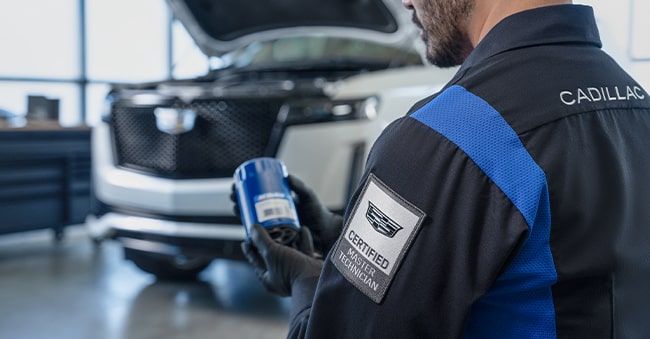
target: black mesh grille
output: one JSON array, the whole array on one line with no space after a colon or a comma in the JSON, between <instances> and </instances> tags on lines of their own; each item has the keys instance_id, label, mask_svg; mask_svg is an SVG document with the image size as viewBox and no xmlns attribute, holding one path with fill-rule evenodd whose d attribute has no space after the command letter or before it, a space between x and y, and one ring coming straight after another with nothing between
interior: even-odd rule
<instances>
[{"instance_id":1,"label":"black mesh grille","mask_svg":"<svg viewBox=\"0 0 650 339\"><path fill-rule=\"evenodd\" d=\"M193 130L186 133L173 135L158 131L154 111L155 107L127 107L116 105L113 110L113 127L118 164L125 167L148 172L158 176L176 178L230 177L238 165L247 160L264 155L282 100L232 100L197 100L189 106L198 113Z\"/></svg>"}]
</instances>

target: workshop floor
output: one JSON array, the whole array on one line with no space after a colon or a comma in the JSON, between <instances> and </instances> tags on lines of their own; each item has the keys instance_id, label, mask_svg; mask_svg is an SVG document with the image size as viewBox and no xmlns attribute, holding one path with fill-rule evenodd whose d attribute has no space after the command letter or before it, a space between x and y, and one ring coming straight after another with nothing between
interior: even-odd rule
<instances>
[{"instance_id":1,"label":"workshop floor","mask_svg":"<svg viewBox=\"0 0 650 339\"><path fill-rule=\"evenodd\" d=\"M285 338L288 326L288 299L275 297L265 292L247 263L218 260L202 273L200 281L192 283L159 283L150 275L139 270L130 262L123 260L121 248L114 242L105 242L98 246L93 245L81 226L68 227L63 241L55 245L50 231L39 231L0 236L0 339L153 339L180 338L187 339L226 338L241 339Z\"/></svg>"}]
</instances>

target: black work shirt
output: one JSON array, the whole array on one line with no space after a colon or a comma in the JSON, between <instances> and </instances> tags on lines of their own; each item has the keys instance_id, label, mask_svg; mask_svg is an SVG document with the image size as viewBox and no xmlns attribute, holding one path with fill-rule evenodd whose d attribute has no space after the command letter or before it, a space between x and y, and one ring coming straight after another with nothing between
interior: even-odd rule
<instances>
[{"instance_id":1,"label":"black work shirt","mask_svg":"<svg viewBox=\"0 0 650 339\"><path fill-rule=\"evenodd\" d=\"M372 148L361 184L347 210L343 233L325 261L320 281L301 281L294 291L290 337L327 338L613 338L644 338L650 333L650 293L645 286L650 279L650 101L647 92L603 52L591 7L559 4L514 14L496 25L479 44L444 90L416 104L408 114L389 125Z\"/></svg>"}]
</instances>

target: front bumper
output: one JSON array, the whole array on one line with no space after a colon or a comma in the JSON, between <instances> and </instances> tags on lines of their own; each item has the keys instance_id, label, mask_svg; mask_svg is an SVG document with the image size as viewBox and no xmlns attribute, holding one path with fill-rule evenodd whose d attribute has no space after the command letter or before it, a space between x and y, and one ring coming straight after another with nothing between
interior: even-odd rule
<instances>
[{"instance_id":1,"label":"front bumper","mask_svg":"<svg viewBox=\"0 0 650 339\"><path fill-rule=\"evenodd\" d=\"M242 225L216 224L209 224L163 220L134 216L114 212L110 212L100 217L91 215L86 218L86 224L91 237L98 239L113 238L115 233L119 231L128 232L145 233L163 236L206 239L236 240L240 241L245 239L245 231Z\"/></svg>"},{"instance_id":2,"label":"front bumper","mask_svg":"<svg viewBox=\"0 0 650 339\"><path fill-rule=\"evenodd\" d=\"M86 219L86 226L89 234L94 240L99 241L107 239L116 239L125 247L147 252L156 253L171 256L194 256L198 255L207 257L231 259L243 259L240 244L246 237L244 228L242 225L183 222L135 216L114 212L110 212L101 216L89 215Z\"/></svg>"}]
</instances>

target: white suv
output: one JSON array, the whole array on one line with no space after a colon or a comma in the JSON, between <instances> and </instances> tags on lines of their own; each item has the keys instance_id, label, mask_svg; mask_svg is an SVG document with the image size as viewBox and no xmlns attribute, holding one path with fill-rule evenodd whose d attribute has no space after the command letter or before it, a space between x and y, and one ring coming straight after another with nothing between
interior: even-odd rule
<instances>
[{"instance_id":1,"label":"white suv","mask_svg":"<svg viewBox=\"0 0 650 339\"><path fill-rule=\"evenodd\" d=\"M421 56L417 29L399 0L371 0L323 2L314 0L264 2L264 9L252 10L260 3L253 0L169 0L170 6L204 52L220 58L227 66L212 71L200 78L114 87L107 99L107 110L102 122L93 130L93 189L96 203L86 225L95 241L117 239L124 245L126 257L142 269L162 279L192 279L215 258L243 259L239 244L246 235L229 199L233 172L241 162L260 156L276 157L285 163L289 171L315 190L323 202L332 209L342 211L359 180L369 149L378 135L389 122L402 115L418 100L437 91L452 77L454 70L441 70L425 65Z\"/></svg>"}]
</instances>

